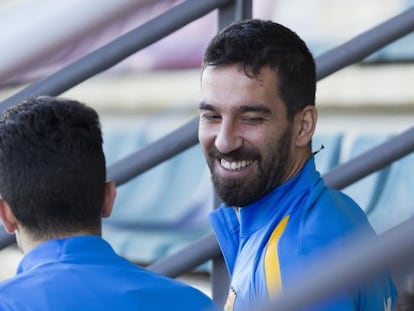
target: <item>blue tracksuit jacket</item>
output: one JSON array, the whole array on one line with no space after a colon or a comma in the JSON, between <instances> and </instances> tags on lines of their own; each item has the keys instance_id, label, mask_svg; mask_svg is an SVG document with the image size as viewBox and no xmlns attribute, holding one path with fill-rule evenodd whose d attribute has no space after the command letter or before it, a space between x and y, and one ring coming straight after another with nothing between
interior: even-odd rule
<instances>
[{"instance_id":1,"label":"blue tracksuit jacket","mask_svg":"<svg viewBox=\"0 0 414 311\"><path fill-rule=\"evenodd\" d=\"M311 158L297 175L278 187L258 201L239 209L239 216L233 208L223 205L209 216L224 256L229 271L232 277L231 289L226 307L230 310L240 310L264 301L277 294L281 293L300 272L305 270L313 254L329 246L340 246L350 233L360 231L374 235L374 232L361 208L345 194L326 186L319 173L315 170L314 159ZM317 306L310 307L305 310L327 310L331 311L348 310L370 311L389 310L394 303L396 296L395 288L387 273L374 284L358 289L353 293L343 293Z\"/></svg>"}]
</instances>

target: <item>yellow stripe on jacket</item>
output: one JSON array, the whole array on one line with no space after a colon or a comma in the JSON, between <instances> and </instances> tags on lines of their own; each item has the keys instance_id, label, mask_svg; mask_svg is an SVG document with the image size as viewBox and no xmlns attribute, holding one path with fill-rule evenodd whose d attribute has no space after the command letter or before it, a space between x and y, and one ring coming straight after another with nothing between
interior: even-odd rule
<instances>
[{"instance_id":1,"label":"yellow stripe on jacket","mask_svg":"<svg viewBox=\"0 0 414 311\"><path fill-rule=\"evenodd\" d=\"M278 244L279 240L285 229L289 219L289 214L282 219L273 232L269 240L265 255L264 263L266 283L267 289L270 298L274 296L282 291L282 285L280 269L278 253Z\"/></svg>"}]
</instances>

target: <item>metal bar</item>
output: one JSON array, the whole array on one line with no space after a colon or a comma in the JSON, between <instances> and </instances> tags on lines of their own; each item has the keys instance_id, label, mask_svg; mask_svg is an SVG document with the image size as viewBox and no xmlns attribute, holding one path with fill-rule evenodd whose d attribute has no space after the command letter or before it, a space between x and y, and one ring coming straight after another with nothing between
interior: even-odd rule
<instances>
[{"instance_id":1,"label":"metal bar","mask_svg":"<svg viewBox=\"0 0 414 311\"><path fill-rule=\"evenodd\" d=\"M107 169L107 175L109 180L114 180L117 185L121 185L142 173L196 144L198 141L197 131L199 119L195 117L194 119L167 135L154 142L147 147L132 154L111 165Z\"/></svg>"},{"instance_id":2,"label":"metal bar","mask_svg":"<svg viewBox=\"0 0 414 311\"><path fill-rule=\"evenodd\" d=\"M363 153L349 161L331 170L325 174L324 178L327 184L335 188L341 189L359 180L373 172L382 168L410 153L414 151L414 127L413 127L397 135L383 143Z\"/></svg>"},{"instance_id":3,"label":"metal bar","mask_svg":"<svg viewBox=\"0 0 414 311\"><path fill-rule=\"evenodd\" d=\"M221 7L219 11L219 17L218 21L219 25L219 29L223 29L226 26L235 21L239 20L248 19L252 17L252 0L233 0L233 1L224 6Z\"/></svg>"},{"instance_id":4,"label":"metal bar","mask_svg":"<svg viewBox=\"0 0 414 311\"><path fill-rule=\"evenodd\" d=\"M149 270L174 278L187 272L195 268L199 265L215 257L220 253L217 249L217 243L215 237L212 235L208 235L199 239L179 252L168 257L159 260L148 267ZM192 254L192 256L183 257L182 254Z\"/></svg>"},{"instance_id":5,"label":"metal bar","mask_svg":"<svg viewBox=\"0 0 414 311\"><path fill-rule=\"evenodd\" d=\"M300 276L282 295L278 297L271 303L261 308L258 306L257 310L268 311L272 310L289 311L297 310L345 290L354 288L359 285L371 281L389 267L396 269L401 273L411 270L414 257L414 217L382 234L377 239L369 238L356 237L340 251L331 252L325 256L318 257L319 263L315 265Z\"/></svg>"},{"instance_id":6,"label":"metal bar","mask_svg":"<svg viewBox=\"0 0 414 311\"><path fill-rule=\"evenodd\" d=\"M227 271L221 251L219 249L216 241L215 251L218 254L212 258L211 284L212 290L212 298L219 306L224 307L228 293L230 282L230 277ZM242 4L246 3L246 1L240 0L236 0L218 9L218 25L220 31L222 29L226 26L237 20L243 19L247 17L251 17L251 1L250 2L250 11L248 14L246 8ZM219 198L214 190L214 209L219 205ZM250 16L244 16L249 14Z\"/></svg>"},{"instance_id":7,"label":"metal bar","mask_svg":"<svg viewBox=\"0 0 414 311\"><path fill-rule=\"evenodd\" d=\"M342 68L362 60L377 50L413 31L414 29L414 6L400 14L386 21L355 37L349 41L330 50L316 59L318 81Z\"/></svg>"},{"instance_id":8,"label":"metal bar","mask_svg":"<svg viewBox=\"0 0 414 311\"><path fill-rule=\"evenodd\" d=\"M224 307L228 294L230 286L230 282L231 282L229 273L226 265L222 255L221 254L213 258L213 272L211 273L212 295L213 300L221 307ZM217 248L213 250L216 252Z\"/></svg>"},{"instance_id":9,"label":"metal bar","mask_svg":"<svg viewBox=\"0 0 414 311\"><path fill-rule=\"evenodd\" d=\"M64 1L44 0L42 1L25 1L24 5L13 7L5 17L3 13L0 19L0 29L8 29L0 38L0 44L2 51L0 61L0 85L4 85L14 76L25 71L36 64L62 51L63 48L76 44L76 40L106 27L116 20L128 13L136 11L144 6L149 4L151 0L132 1L128 0L91 0L87 1L81 0ZM76 23L67 23L71 19L76 19ZM28 18L29 13L34 18ZM11 28L11 24L16 25Z\"/></svg>"},{"instance_id":10,"label":"metal bar","mask_svg":"<svg viewBox=\"0 0 414 311\"><path fill-rule=\"evenodd\" d=\"M220 252L217 256L212 259L213 263L213 269L211 273L211 278L213 297L214 301L221 306L224 307L228 292L230 283L230 277L227 271L224 260ZM235 0L219 9L218 19L219 29L221 29L235 21L252 18L252 0ZM215 203L218 203L218 198L215 193Z\"/></svg>"},{"instance_id":11,"label":"metal bar","mask_svg":"<svg viewBox=\"0 0 414 311\"><path fill-rule=\"evenodd\" d=\"M129 56L177 30L189 23L199 18L213 10L229 3L232 0L212 0L208 1L188 0L179 4L162 14L131 31L83 57L44 79L34 83L27 87L0 103L0 111L4 110L13 105L29 97L39 95L58 95L67 90L93 76L115 65Z\"/></svg>"},{"instance_id":12,"label":"metal bar","mask_svg":"<svg viewBox=\"0 0 414 311\"><path fill-rule=\"evenodd\" d=\"M213 267L211 274L212 298L220 307L224 307L228 295L231 282L231 278L226 265L223 255L220 250L216 240L216 247L215 251L219 253L212 259L212 263ZM214 190L214 209L221 205L222 201L217 194L218 193Z\"/></svg>"}]
</instances>

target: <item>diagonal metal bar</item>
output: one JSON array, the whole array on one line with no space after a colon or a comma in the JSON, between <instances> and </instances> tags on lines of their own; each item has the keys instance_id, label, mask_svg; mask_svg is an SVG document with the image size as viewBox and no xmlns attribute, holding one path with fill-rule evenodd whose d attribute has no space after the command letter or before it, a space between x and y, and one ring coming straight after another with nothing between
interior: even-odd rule
<instances>
[{"instance_id":1,"label":"diagonal metal bar","mask_svg":"<svg viewBox=\"0 0 414 311\"><path fill-rule=\"evenodd\" d=\"M40 1L27 1L22 5L11 7L6 16L3 6L1 8L0 29L8 29L0 35L0 46L2 46L2 56L0 60L0 87L11 86L21 73L33 70L34 66L55 55L61 53L63 48L70 46L78 40L83 40L84 35L92 35L96 30L100 30L112 25L115 21L131 12L135 12L150 4L154 0L141 0L137 1L125 0L77 0L65 1L44 0ZM76 19L76 23L67 23L71 19ZM27 18L28 14L32 14L33 18Z\"/></svg>"},{"instance_id":2,"label":"diagonal metal bar","mask_svg":"<svg viewBox=\"0 0 414 311\"><path fill-rule=\"evenodd\" d=\"M199 119L195 118L172 132L150 144L150 145L114 163L107 168L107 173L108 179L115 181L118 186L126 182L157 165L198 143L197 131Z\"/></svg>"},{"instance_id":3,"label":"diagonal metal bar","mask_svg":"<svg viewBox=\"0 0 414 311\"><path fill-rule=\"evenodd\" d=\"M379 49L413 31L414 31L414 7L409 9L364 32L349 41L330 50L316 59L318 81L329 75L347 66L362 60Z\"/></svg>"},{"instance_id":4,"label":"diagonal metal bar","mask_svg":"<svg viewBox=\"0 0 414 311\"><path fill-rule=\"evenodd\" d=\"M148 267L148 269L174 278L187 272L195 268L199 265L219 255L218 245L214 236L212 235L208 235L199 239L179 252L159 260ZM190 252L193 256L182 256L182 254L189 254Z\"/></svg>"},{"instance_id":5,"label":"diagonal metal bar","mask_svg":"<svg viewBox=\"0 0 414 311\"><path fill-rule=\"evenodd\" d=\"M408 154L414 151L414 127L413 127L395 136L383 143L361 154L350 161L334 168L325 174L324 178L327 184L335 188L341 189L386 166Z\"/></svg>"},{"instance_id":6,"label":"diagonal metal bar","mask_svg":"<svg viewBox=\"0 0 414 311\"><path fill-rule=\"evenodd\" d=\"M212 0L206 1L192 0L188 0L179 4L162 14L131 31L83 57L51 75L39 81L32 84L3 101L0 105L0 112L15 104L29 97L39 95L58 95L93 76L115 65L134 53L165 37L180 28L214 10L232 1L233 0Z\"/></svg>"}]
</instances>

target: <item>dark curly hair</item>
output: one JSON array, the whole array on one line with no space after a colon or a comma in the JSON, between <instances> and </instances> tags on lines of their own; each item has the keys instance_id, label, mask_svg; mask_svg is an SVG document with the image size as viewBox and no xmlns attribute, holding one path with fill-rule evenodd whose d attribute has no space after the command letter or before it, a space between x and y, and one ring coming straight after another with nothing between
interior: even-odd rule
<instances>
[{"instance_id":1,"label":"dark curly hair","mask_svg":"<svg viewBox=\"0 0 414 311\"><path fill-rule=\"evenodd\" d=\"M315 63L311 53L302 39L295 33L286 27L274 22L256 19L235 22L226 27L213 38L206 50L203 61L203 69L209 66L217 66L231 64L239 64L244 70L247 76L255 77L263 67L268 66L276 72L279 82L277 87L280 94L287 107L288 117L292 117L306 106L315 104L316 80Z\"/></svg>"}]
</instances>

